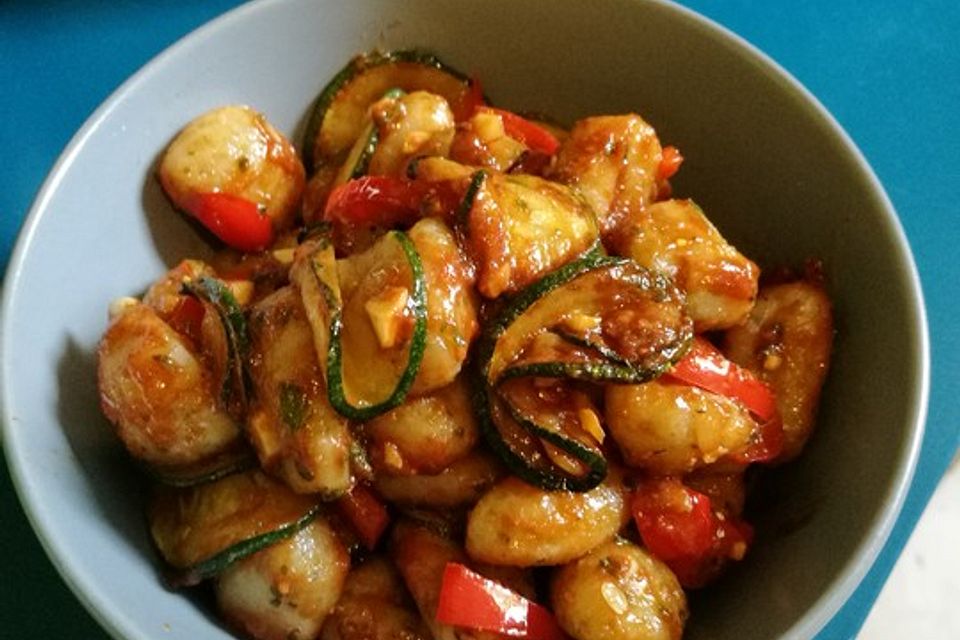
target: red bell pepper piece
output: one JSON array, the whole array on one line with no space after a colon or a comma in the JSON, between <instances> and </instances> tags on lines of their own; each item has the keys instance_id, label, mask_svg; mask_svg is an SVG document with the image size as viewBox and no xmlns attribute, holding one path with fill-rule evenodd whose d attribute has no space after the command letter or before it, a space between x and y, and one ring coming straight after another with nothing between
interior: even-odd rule
<instances>
[{"instance_id":1,"label":"red bell pepper piece","mask_svg":"<svg viewBox=\"0 0 960 640\"><path fill-rule=\"evenodd\" d=\"M669 566L684 587L701 587L714 577L723 559L741 559L752 539L753 533L750 525L737 519L715 511L709 496L686 487L676 478L663 478L642 483L637 489L632 502L632 510L636 526L647 549Z\"/></svg>"},{"instance_id":2,"label":"red bell pepper piece","mask_svg":"<svg viewBox=\"0 0 960 640\"><path fill-rule=\"evenodd\" d=\"M366 548L370 550L374 549L389 523L389 515L385 506L369 489L362 485L356 485L350 492L336 501L337 510L351 525Z\"/></svg>"},{"instance_id":3,"label":"red bell pepper piece","mask_svg":"<svg viewBox=\"0 0 960 640\"><path fill-rule=\"evenodd\" d=\"M271 219L254 203L241 197L219 192L199 193L189 201L187 208L201 223L228 246L246 252L260 251L269 246L273 239L273 229Z\"/></svg>"},{"instance_id":4,"label":"red bell pepper piece","mask_svg":"<svg viewBox=\"0 0 960 640\"><path fill-rule=\"evenodd\" d=\"M506 134L522 143L532 150L549 156L555 154L560 145L556 137L545 128L514 113L501 109L483 106L478 109L501 116Z\"/></svg>"},{"instance_id":5,"label":"red bell pepper piece","mask_svg":"<svg viewBox=\"0 0 960 640\"><path fill-rule=\"evenodd\" d=\"M452 107L455 122L462 122L470 118L474 114L477 109L485 104L481 83L476 77L469 80L469 88Z\"/></svg>"},{"instance_id":6,"label":"red bell pepper piece","mask_svg":"<svg viewBox=\"0 0 960 640\"><path fill-rule=\"evenodd\" d=\"M548 609L523 597L512 590L474 572L461 564L450 562L445 567L436 615L437 622L445 624L498 633L513 637L535 640L565 640L565 635Z\"/></svg>"},{"instance_id":7,"label":"red bell pepper piece","mask_svg":"<svg viewBox=\"0 0 960 640\"><path fill-rule=\"evenodd\" d=\"M670 379L728 397L746 407L760 423L755 440L746 450L732 453L731 459L745 464L772 460L778 457L782 451L784 442L782 423L778 413L775 395L772 389L748 370L727 359L707 340L697 336L689 353L663 376Z\"/></svg>"},{"instance_id":8,"label":"red bell pepper piece","mask_svg":"<svg viewBox=\"0 0 960 640\"><path fill-rule=\"evenodd\" d=\"M662 148L662 158L658 168L658 178L662 180L667 180L677 173L684 160L678 149L674 146L670 145Z\"/></svg>"},{"instance_id":9,"label":"red bell pepper piece","mask_svg":"<svg viewBox=\"0 0 960 640\"><path fill-rule=\"evenodd\" d=\"M767 384L755 377L753 373L729 360L706 339L697 337L687 355L664 375L675 380L731 398L743 404L756 417L764 423L774 418L777 412L776 400L772 390Z\"/></svg>"},{"instance_id":10,"label":"red bell pepper piece","mask_svg":"<svg viewBox=\"0 0 960 640\"><path fill-rule=\"evenodd\" d=\"M188 295L181 295L166 319L167 324L177 332L187 337L198 346L202 340L202 323L206 312L202 302L195 297Z\"/></svg>"},{"instance_id":11,"label":"red bell pepper piece","mask_svg":"<svg viewBox=\"0 0 960 640\"><path fill-rule=\"evenodd\" d=\"M325 206L324 218L329 221L338 221L360 225L376 225L389 228L405 222L411 222L418 217L420 206L426 193L425 184L388 176L363 176L340 185L332 191Z\"/></svg>"}]
</instances>

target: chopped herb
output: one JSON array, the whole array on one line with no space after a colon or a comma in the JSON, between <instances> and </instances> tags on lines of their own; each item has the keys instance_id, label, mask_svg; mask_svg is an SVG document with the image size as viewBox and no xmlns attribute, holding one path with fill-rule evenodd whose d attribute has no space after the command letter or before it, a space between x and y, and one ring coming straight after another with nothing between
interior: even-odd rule
<instances>
[{"instance_id":1,"label":"chopped herb","mask_svg":"<svg viewBox=\"0 0 960 640\"><path fill-rule=\"evenodd\" d=\"M275 584L271 584L270 587L271 597L270 604L275 607L277 607L281 604L283 600L283 596L278 588Z\"/></svg>"},{"instance_id":2,"label":"chopped herb","mask_svg":"<svg viewBox=\"0 0 960 640\"><path fill-rule=\"evenodd\" d=\"M279 394L281 417L285 425L289 428L294 431L298 430L302 426L306 416L307 406L307 401L305 392L297 385L293 383L284 381L279 384Z\"/></svg>"}]
</instances>

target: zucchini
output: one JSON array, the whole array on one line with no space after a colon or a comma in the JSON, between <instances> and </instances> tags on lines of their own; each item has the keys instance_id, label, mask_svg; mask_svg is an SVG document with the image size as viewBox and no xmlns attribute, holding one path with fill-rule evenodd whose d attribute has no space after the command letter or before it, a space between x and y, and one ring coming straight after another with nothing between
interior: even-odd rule
<instances>
[{"instance_id":1,"label":"zucchini","mask_svg":"<svg viewBox=\"0 0 960 640\"><path fill-rule=\"evenodd\" d=\"M478 375L474 389L474 404L483 437L494 453L517 477L533 485L549 490L587 491L602 482L607 473L607 462L602 452L558 433L541 427L525 417L512 410L496 391L484 384ZM552 446L570 457L574 469L569 465L560 466L555 462L556 452L552 457L547 450L546 446Z\"/></svg>"},{"instance_id":2,"label":"zucchini","mask_svg":"<svg viewBox=\"0 0 960 640\"><path fill-rule=\"evenodd\" d=\"M334 183L334 187L349 180L360 178L368 173L370 162L377 148L380 138L379 129L369 113L364 117L365 124L361 134L352 148ZM405 94L402 90L394 88L386 92L380 99L397 99Z\"/></svg>"},{"instance_id":3,"label":"zucchini","mask_svg":"<svg viewBox=\"0 0 960 640\"><path fill-rule=\"evenodd\" d=\"M183 488L215 481L228 475L256 467L257 458L245 442L238 442L235 446L205 459L185 466L181 465L168 466L164 465L144 465L145 473L159 483L175 487Z\"/></svg>"},{"instance_id":4,"label":"zucchini","mask_svg":"<svg viewBox=\"0 0 960 640\"><path fill-rule=\"evenodd\" d=\"M316 226L307 232L296 252L294 262L290 271L290 278L299 290L306 315L312 329L315 350L323 373L324 379L328 379L328 356L330 345L331 323L333 314L342 307L342 298L339 285L334 247L331 238L331 227L327 224Z\"/></svg>"},{"instance_id":5,"label":"zucchini","mask_svg":"<svg viewBox=\"0 0 960 640\"><path fill-rule=\"evenodd\" d=\"M190 586L219 573L231 564L293 534L312 520L320 510L320 504L314 496L297 494L259 470L252 470L227 476L213 482L184 489L161 487L157 490L148 509L150 533L158 551L169 566L167 578L172 586Z\"/></svg>"},{"instance_id":6,"label":"zucchini","mask_svg":"<svg viewBox=\"0 0 960 640\"><path fill-rule=\"evenodd\" d=\"M353 179L359 178L367 174L370 162L379 141L379 130L372 122L368 122L340 170L333 184L334 187Z\"/></svg>"},{"instance_id":7,"label":"zucchini","mask_svg":"<svg viewBox=\"0 0 960 640\"><path fill-rule=\"evenodd\" d=\"M685 313L683 295L667 277L646 270L627 259L603 256L596 248L523 290L504 306L481 339L477 354L478 397L475 402L486 441L520 478L547 489L588 490L603 481L607 467L600 446L603 434L594 434L581 421L578 406L569 403L577 392L572 381L636 383L656 378L683 356L693 337L693 323Z\"/></svg>"},{"instance_id":8,"label":"zucchini","mask_svg":"<svg viewBox=\"0 0 960 640\"><path fill-rule=\"evenodd\" d=\"M327 239L313 240L312 244L301 249L301 256L291 273L300 290L314 333L315 347L324 366L329 402L339 414L353 421L366 421L402 404L418 372L426 346L427 330L426 282L422 262L413 243L407 234L399 231L389 231L370 250L339 262L334 260L332 247ZM371 306L380 294L390 290L403 292L402 314L412 320L409 336L401 335L394 344L385 345L369 317Z\"/></svg>"},{"instance_id":9,"label":"zucchini","mask_svg":"<svg viewBox=\"0 0 960 640\"><path fill-rule=\"evenodd\" d=\"M591 382L626 383L641 383L659 375L659 370L641 370L624 361L612 350L601 345L596 346L563 332L547 331L537 335L521 356L502 372L499 379L501 383L512 379L530 377L582 380Z\"/></svg>"},{"instance_id":10,"label":"zucchini","mask_svg":"<svg viewBox=\"0 0 960 640\"><path fill-rule=\"evenodd\" d=\"M248 403L248 382L244 364L249 350L249 339L245 317L242 309L228 286L219 279L204 275L192 280L186 280L183 284L183 292L200 300L207 309L213 309L219 318L222 332L218 343L223 344L222 348L215 349L214 360L223 362L223 372L220 399L222 404L234 418L242 419L245 414Z\"/></svg>"},{"instance_id":11,"label":"zucchini","mask_svg":"<svg viewBox=\"0 0 960 640\"><path fill-rule=\"evenodd\" d=\"M524 363L514 364L536 336L545 331L559 331L588 345L609 362L626 366L622 382L644 381L657 377L683 356L693 337L693 324L685 312L683 296L669 278L641 267L628 259L602 256L592 253L548 275L525 290L507 305L491 325L481 344L480 352L487 384L496 385L504 375L510 379L524 374L518 372L506 373L511 366L524 367ZM590 379L588 374L574 376L566 373L562 376Z\"/></svg>"},{"instance_id":12,"label":"zucchini","mask_svg":"<svg viewBox=\"0 0 960 640\"><path fill-rule=\"evenodd\" d=\"M452 212L452 220L456 225L465 228L469 219L469 214L487 176L488 171L461 164L448 159L436 156L422 156L413 159L407 166L406 177L411 180L437 185L451 186L454 193L463 193L448 210ZM428 206L423 210L429 210Z\"/></svg>"},{"instance_id":13,"label":"zucchini","mask_svg":"<svg viewBox=\"0 0 960 640\"><path fill-rule=\"evenodd\" d=\"M315 103L306 130L304 145L304 164L309 174L324 164L341 163L345 155L360 136L364 126L364 115L370 105L392 88L398 88L407 91L424 90L443 96L452 107L463 101L470 91L469 79L431 54L414 50L406 50L386 53L375 52L359 55L346 64L322 90Z\"/></svg>"},{"instance_id":14,"label":"zucchini","mask_svg":"<svg viewBox=\"0 0 960 640\"><path fill-rule=\"evenodd\" d=\"M464 227L468 224L470 212L488 174L486 170L479 170L472 174L470 181L463 198L454 214L454 219L457 224Z\"/></svg>"}]
</instances>

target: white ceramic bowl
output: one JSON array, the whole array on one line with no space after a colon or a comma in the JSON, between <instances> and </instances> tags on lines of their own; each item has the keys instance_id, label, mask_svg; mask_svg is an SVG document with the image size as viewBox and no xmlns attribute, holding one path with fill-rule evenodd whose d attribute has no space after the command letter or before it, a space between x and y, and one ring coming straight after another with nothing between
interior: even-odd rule
<instances>
[{"instance_id":1,"label":"white ceramic bowl","mask_svg":"<svg viewBox=\"0 0 960 640\"><path fill-rule=\"evenodd\" d=\"M153 161L175 131L193 117L214 106L242 101L257 107L286 132L296 135L318 90L351 55L370 48L426 48L480 79L497 104L547 113L569 122L584 115L638 111L657 127L662 140L681 148L687 160L675 185L676 193L696 198L727 237L762 265L797 264L811 255L823 258L836 308L838 330L834 364L824 395L819 432L803 459L767 480L771 506L759 517L756 549L719 586L695 597L688 638L811 638L836 612L872 564L898 513L915 464L926 405L928 370L926 327L918 280L902 230L880 185L852 143L817 102L773 63L734 35L671 3L635 0L488 0L484 2L357 0L267 0L242 7L185 38L124 84L90 119L63 154L33 206L8 271L3 311L2 366L5 451L24 507L50 557L76 594L110 633L123 638L228 638L206 610L183 595L165 591L158 579L143 521L140 482L97 409L94 348L104 328L109 300L138 291L183 256L208 253L192 229L169 208L150 172Z\"/></svg>"}]
</instances>

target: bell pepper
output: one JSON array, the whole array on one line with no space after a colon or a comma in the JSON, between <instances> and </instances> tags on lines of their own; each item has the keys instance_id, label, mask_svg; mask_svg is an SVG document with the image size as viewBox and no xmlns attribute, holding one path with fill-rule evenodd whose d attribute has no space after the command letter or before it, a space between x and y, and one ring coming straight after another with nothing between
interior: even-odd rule
<instances>
[{"instance_id":1,"label":"bell pepper","mask_svg":"<svg viewBox=\"0 0 960 640\"><path fill-rule=\"evenodd\" d=\"M389 515L385 506L373 492L363 485L356 485L350 492L336 501L336 507L341 516L348 521L366 548L371 551L376 547L390 521Z\"/></svg>"},{"instance_id":2,"label":"bell pepper","mask_svg":"<svg viewBox=\"0 0 960 640\"><path fill-rule=\"evenodd\" d=\"M555 154L559 148L560 144L556 137L545 128L512 112L492 107L482 106L479 110L495 114L501 117L506 134L522 143L535 152L542 153L548 156Z\"/></svg>"},{"instance_id":3,"label":"bell pepper","mask_svg":"<svg viewBox=\"0 0 960 640\"><path fill-rule=\"evenodd\" d=\"M436 614L437 622L482 631L488 631L530 640L565 640L565 635L548 609L523 597L512 590L471 570L462 564L451 562L445 566Z\"/></svg>"},{"instance_id":4,"label":"bell pepper","mask_svg":"<svg viewBox=\"0 0 960 640\"><path fill-rule=\"evenodd\" d=\"M325 206L324 219L360 225L374 225L391 228L405 222L409 223L417 218L421 203L425 195L424 185L408 180L386 176L363 176L340 185L332 191Z\"/></svg>"},{"instance_id":5,"label":"bell pepper","mask_svg":"<svg viewBox=\"0 0 960 640\"><path fill-rule=\"evenodd\" d=\"M253 202L241 197L221 192L208 192L198 194L191 198L186 207L187 211L195 217L211 232L230 247L246 252L253 252L262 250L269 246L273 239L273 228L271 219Z\"/></svg>"},{"instance_id":6,"label":"bell pepper","mask_svg":"<svg viewBox=\"0 0 960 640\"><path fill-rule=\"evenodd\" d=\"M668 180L677 173L684 160L678 149L674 146L670 145L662 148L662 158L658 168L658 178L661 180Z\"/></svg>"},{"instance_id":7,"label":"bell pepper","mask_svg":"<svg viewBox=\"0 0 960 640\"><path fill-rule=\"evenodd\" d=\"M746 463L772 460L781 454L783 443L782 422L779 417L774 393L770 386L760 380L750 371L729 360L705 338L697 337L687 355L665 374L663 378L694 386L730 398L746 407L759 422L754 441L745 451L735 452L730 457L736 461Z\"/></svg>"},{"instance_id":8,"label":"bell pepper","mask_svg":"<svg viewBox=\"0 0 960 640\"><path fill-rule=\"evenodd\" d=\"M710 497L685 486L677 478L661 478L641 483L635 491L631 506L636 526L647 549L671 568L684 587L702 587L713 578L724 561L729 559L740 560L752 541L753 533L751 525L732 516L714 510Z\"/></svg>"}]
</instances>

